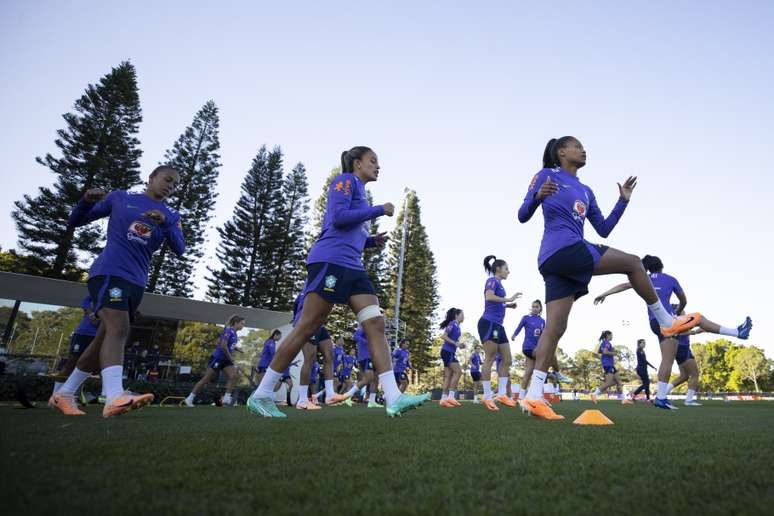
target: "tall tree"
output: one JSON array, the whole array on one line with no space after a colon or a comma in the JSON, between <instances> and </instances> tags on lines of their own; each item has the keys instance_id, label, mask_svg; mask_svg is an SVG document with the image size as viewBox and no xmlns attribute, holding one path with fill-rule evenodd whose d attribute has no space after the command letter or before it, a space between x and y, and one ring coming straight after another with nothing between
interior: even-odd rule
<instances>
[{"instance_id":1,"label":"tall tree","mask_svg":"<svg viewBox=\"0 0 774 516\"><path fill-rule=\"evenodd\" d=\"M151 266L147 288L147 291L176 296L192 297L192 277L195 267L203 255L202 247L204 243L206 224L210 220L217 195L215 188L220 166L219 121L218 108L211 99L196 114L191 125L185 129L171 149L167 150L164 156L164 164L173 166L180 171L180 184L168 200L168 204L180 213L184 237L186 242L186 253L182 257L170 252L166 241L154 256Z\"/></svg>"},{"instance_id":2,"label":"tall tree","mask_svg":"<svg viewBox=\"0 0 774 516\"><path fill-rule=\"evenodd\" d=\"M602 375L602 371L598 354L586 349L581 349L575 353L569 369L569 374L573 379L577 385L586 390L591 389L593 382Z\"/></svg>"},{"instance_id":3,"label":"tall tree","mask_svg":"<svg viewBox=\"0 0 774 516\"><path fill-rule=\"evenodd\" d=\"M741 380L752 381L756 392L760 392L758 380L764 378L769 371L770 363L766 358L762 349L754 346L749 346L741 349L736 353L732 361L733 366Z\"/></svg>"},{"instance_id":4,"label":"tall tree","mask_svg":"<svg viewBox=\"0 0 774 516\"><path fill-rule=\"evenodd\" d=\"M222 302L246 306L264 307L268 298L267 294L273 268L270 263L274 256L272 237L276 213L282 206L282 151L276 146L270 153L263 145L256 155L241 187L241 194L233 213L232 219L217 230L221 240L216 251L220 268L208 268L211 274L209 278L209 296Z\"/></svg>"},{"instance_id":5,"label":"tall tree","mask_svg":"<svg viewBox=\"0 0 774 516\"><path fill-rule=\"evenodd\" d=\"M35 160L48 168L57 176L53 187L41 187L35 197L25 195L23 199L15 202L15 208L12 212L18 234L19 247L45 266L45 274L52 277L79 278L81 271L78 261L78 252L96 253L101 234L100 226L92 225L77 229L67 225L68 213L89 188L101 188L105 190L127 189L139 183L139 159L142 153L136 135L142 118L135 69L131 63L123 62L95 84L88 85L84 94L75 102L74 111L63 115L66 127L57 131L55 143L62 156L58 158L49 153Z\"/></svg>"},{"instance_id":6,"label":"tall tree","mask_svg":"<svg viewBox=\"0 0 774 516\"><path fill-rule=\"evenodd\" d=\"M395 228L391 233L389 247L389 282L388 289L389 307L387 311L388 317L394 317L396 300L398 266L404 218L407 218L407 229L400 311L400 318L406 325L406 335L411 341L410 347L413 363L420 372L431 366L432 358L430 351L436 312L439 304L438 288L435 259L430 247L426 230L421 221L421 212L419 200L415 192L411 191L407 195L406 203L398 215Z\"/></svg>"},{"instance_id":7,"label":"tall tree","mask_svg":"<svg viewBox=\"0 0 774 516\"><path fill-rule=\"evenodd\" d=\"M282 188L282 205L277 211L273 226L272 246L274 255L271 262L273 266L273 277L269 287L267 308L279 310L287 310L292 307L295 295L301 290L306 275L305 268L305 229L308 219L309 204L308 199L308 186L305 167L299 162L294 169L284 178Z\"/></svg>"}]
</instances>

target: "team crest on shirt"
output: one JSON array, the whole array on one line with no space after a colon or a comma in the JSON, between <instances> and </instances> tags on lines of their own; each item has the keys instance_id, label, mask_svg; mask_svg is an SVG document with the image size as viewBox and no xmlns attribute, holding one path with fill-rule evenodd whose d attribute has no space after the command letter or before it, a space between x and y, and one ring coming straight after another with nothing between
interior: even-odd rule
<instances>
[{"instance_id":1,"label":"team crest on shirt","mask_svg":"<svg viewBox=\"0 0 774 516\"><path fill-rule=\"evenodd\" d=\"M351 181L352 180L348 179L344 181L339 180L335 186L335 190L338 192L342 192L348 196L351 191Z\"/></svg>"},{"instance_id":2,"label":"team crest on shirt","mask_svg":"<svg viewBox=\"0 0 774 516\"><path fill-rule=\"evenodd\" d=\"M573 207L573 216L576 221L581 221L581 222L585 219L587 211L587 207L585 203L580 200L576 200Z\"/></svg>"},{"instance_id":3,"label":"team crest on shirt","mask_svg":"<svg viewBox=\"0 0 774 516\"><path fill-rule=\"evenodd\" d=\"M111 303L112 302L120 302L122 299L122 294L123 294L121 289L117 287L114 287L109 290L109 295Z\"/></svg>"},{"instance_id":4,"label":"team crest on shirt","mask_svg":"<svg viewBox=\"0 0 774 516\"><path fill-rule=\"evenodd\" d=\"M540 328L536 328L533 333L534 338L535 337L539 337L541 335L542 331L542 329Z\"/></svg>"},{"instance_id":5,"label":"team crest on shirt","mask_svg":"<svg viewBox=\"0 0 774 516\"><path fill-rule=\"evenodd\" d=\"M333 292L337 282L337 278L333 275L329 275L325 277L325 286L324 290Z\"/></svg>"},{"instance_id":6,"label":"team crest on shirt","mask_svg":"<svg viewBox=\"0 0 774 516\"><path fill-rule=\"evenodd\" d=\"M498 339L499 337L499 331L497 330L493 330L493 337L494 339Z\"/></svg>"},{"instance_id":7,"label":"team crest on shirt","mask_svg":"<svg viewBox=\"0 0 774 516\"><path fill-rule=\"evenodd\" d=\"M127 238L132 241L146 245L152 234L153 228L147 223L140 221L135 221L130 224L127 234Z\"/></svg>"}]
</instances>

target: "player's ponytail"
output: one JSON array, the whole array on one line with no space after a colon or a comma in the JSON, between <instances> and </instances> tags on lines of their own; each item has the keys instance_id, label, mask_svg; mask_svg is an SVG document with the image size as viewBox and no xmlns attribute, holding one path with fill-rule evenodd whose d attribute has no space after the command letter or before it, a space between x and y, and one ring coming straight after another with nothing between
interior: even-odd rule
<instances>
[{"instance_id":1,"label":"player's ponytail","mask_svg":"<svg viewBox=\"0 0 774 516\"><path fill-rule=\"evenodd\" d=\"M604 330L601 334L599 338L599 342L600 344L603 342L607 340L612 336L612 332L608 330Z\"/></svg>"},{"instance_id":2,"label":"player's ponytail","mask_svg":"<svg viewBox=\"0 0 774 516\"><path fill-rule=\"evenodd\" d=\"M440 325L440 329L445 329L463 310L455 308L451 308L446 312L446 316L444 320Z\"/></svg>"},{"instance_id":3,"label":"player's ponytail","mask_svg":"<svg viewBox=\"0 0 774 516\"><path fill-rule=\"evenodd\" d=\"M245 320L245 318L241 316L237 315L232 315L228 320L227 325L228 327L232 327L236 325L236 324Z\"/></svg>"},{"instance_id":4,"label":"player's ponytail","mask_svg":"<svg viewBox=\"0 0 774 516\"><path fill-rule=\"evenodd\" d=\"M577 140L574 136L564 136L558 139L553 138L549 140L545 148L543 156L543 168L548 168L552 169L560 167L560 161L558 155L558 150L565 147L569 142Z\"/></svg>"},{"instance_id":5,"label":"player's ponytail","mask_svg":"<svg viewBox=\"0 0 774 516\"><path fill-rule=\"evenodd\" d=\"M369 147L363 146L355 146L349 150L341 153L341 173L353 173L353 165L355 160L361 160L367 152L374 152Z\"/></svg>"},{"instance_id":6,"label":"player's ponytail","mask_svg":"<svg viewBox=\"0 0 774 516\"><path fill-rule=\"evenodd\" d=\"M494 275L498 269L506 264L505 260L498 259L493 255L489 255L484 258L483 265L486 272L490 275Z\"/></svg>"},{"instance_id":7,"label":"player's ponytail","mask_svg":"<svg viewBox=\"0 0 774 516\"><path fill-rule=\"evenodd\" d=\"M280 339L282 335L280 331L281 330L276 329L274 330L273 330L270 336L270 339L274 340L275 342L279 339Z\"/></svg>"},{"instance_id":8,"label":"player's ponytail","mask_svg":"<svg viewBox=\"0 0 774 516\"><path fill-rule=\"evenodd\" d=\"M656 256L647 255L642 258L642 264L645 269L650 273L660 273L664 267L662 261Z\"/></svg>"}]
</instances>

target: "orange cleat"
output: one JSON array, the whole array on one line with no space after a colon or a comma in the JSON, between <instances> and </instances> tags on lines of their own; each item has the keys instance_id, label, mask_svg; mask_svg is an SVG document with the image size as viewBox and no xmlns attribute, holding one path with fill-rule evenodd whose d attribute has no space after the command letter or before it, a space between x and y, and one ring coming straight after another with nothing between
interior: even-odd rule
<instances>
[{"instance_id":1,"label":"orange cleat","mask_svg":"<svg viewBox=\"0 0 774 516\"><path fill-rule=\"evenodd\" d=\"M351 397L345 395L339 394L334 394L331 398L329 403L326 399L326 405L334 405L339 403L343 403Z\"/></svg>"},{"instance_id":2,"label":"orange cleat","mask_svg":"<svg viewBox=\"0 0 774 516\"><path fill-rule=\"evenodd\" d=\"M701 321L701 314L697 312L681 316L677 316L674 318L672 326L668 328L664 327L660 328L662 334L666 337L671 337L681 333L686 332L698 325Z\"/></svg>"},{"instance_id":3,"label":"orange cleat","mask_svg":"<svg viewBox=\"0 0 774 516\"><path fill-rule=\"evenodd\" d=\"M455 407L461 407L462 405L459 401L453 398L452 398L450 399L449 399Z\"/></svg>"},{"instance_id":4,"label":"orange cleat","mask_svg":"<svg viewBox=\"0 0 774 516\"><path fill-rule=\"evenodd\" d=\"M297 402L295 406L296 409L303 410L315 411L316 410L322 410L322 407L318 406L318 405L311 403L307 400L305 403L301 402Z\"/></svg>"},{"instance_id":5,"label":"orange cleat","mask_svg":"<svg viewBox=\"0 0 774 516\"><path fill-rule=\"evenodd\" d=\"M319 405L315 396L311 396L308 401L312 404L315 405Z\"/></svg>"},{"instance_id":6,"label":"orange cleat","mask_svg":"<svg viewBox=\"0 0 774 516\"><path fill-rule=\"evenodd\" d=\"M489 410L495 412L500 410L496 405L493 400L489 399L484 399L483 402L484 406Z\"/></svg>"},{"instance_id":7,"label":"orange cleat","mask_svg":"<svg viewBox=\"0 0 774 516\"><path fill-rule=\"evenodd\" d=\"M517 403L506 395L499 395L495 397L495 401L504 405L508 407L512 408L516 407Z\"/></svg>"},{"instance_id":8,"label":"orange cleat","mask_svg":"<svg viewBox=\"0 0 774 516\"><path fill-rule=\"evenodd\" d=\"M65 415L71 416L78 415L85 415L85 412L80 410L77 406L74 395L71 395L55 393L49 398L48 403L49 406L57 409Z\"/></svg>"},{"instance_id":9,"label":"orange cleat","mask_svg":"<svg viewBox=\"0 0 774 516\"><path fill-rule=\"evenodd\" d=\"M625 399L620 402L624 405L633 405L634 403L635 402L630 399Z\"/></svg>"},{"instance_id":10,"label":"orange cleat","mask_svg":"<svg viewBox=\"0 0 774 516\"><path fill-rule=\"evenodd\" d=\"M444 408L454 408L456 407L450 399L446 398L440 400L439 405Z\"/></svg>"},{"instance_id":11,"label":"orange cleat","mask_svg":"<svg viewBox=\"0 0 774 516\"><path fill-rule=\"evenodd\" d=\"M130 411L139 409L151 403L154 399L154 394L134 394L124 393L124 394L106 403L103 409L103 417L107 418L124 414Z\"/></svg>"},{"instance_id":12,"label":"orange cleat","mask_svg":"<svg viewBox=\"0 0 774 516\"><path fill-rule=\"evenodd\" d=\"M553 409L542 400L535 400L525 399L525 405L530 414L539 418L549 420L561 420L565 419L564 416L559 415L554 412Z\"/></svg>"}]
</instances>

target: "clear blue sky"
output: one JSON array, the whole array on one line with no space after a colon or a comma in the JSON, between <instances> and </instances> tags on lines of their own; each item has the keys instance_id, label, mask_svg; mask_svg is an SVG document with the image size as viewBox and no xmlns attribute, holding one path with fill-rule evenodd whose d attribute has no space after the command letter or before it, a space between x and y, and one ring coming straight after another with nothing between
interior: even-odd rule
<instances>
[{"instance_id":1,"label":"clear blue sky","mask_svg":"<svg viewBox=\"0 0 774 516\"><path fill-rule=\"evenodd\" d=\"M535 260L543 227L540 215L521 226L514 216L549 138L571 133L581 139L590 156L580 178L593 188L606 214L617 199L617 182L634 173L641 180L623 220L606 241L587 228L587 238L638 254L658 254L688 292L689 306L724 324L738 325L748 313L755 321L752 341L774 356L772 254L774 181L765 164L772 146L774 67L772 63L774 5L770 2L597 2L503 3L396 2L367 5L353 2L134 2L4 2L0 3L0 117L6 125L0 144L0 169L4 186L0 192L0 246L14 248L16 237L10 214L13 201L54 179L48 171L34 162L35 156L54 151L55 131L63 126L62 116L86 87L126 58L137 67L144 120L140 132L143 173L148 173L206 100L214 98L221 112L222 167L214 226L229 218L244 174L260 144L282 145L289 167L300 160L307 166L313 197L345 148L363 143L376 149L383 167L379 182L371 186L376 202L399 202L404 186L417 190L437 263L443 309L454 305L466 310L465 329L473 333L483 305L483 257L491 253L508 260L512 274L505 288L524 292L527 301L544 295ZM616 343L633 347L636 337L648 337L648 351L659 355L641 302L629 292L595 308L590 295L577 304L561 346L568 352L593 345L603 328L616 332ZM591 290L597 294L625 277L594 278ZM525 309L520 307L505 320L510 332Z\"/></svg>"}]
</instances>

